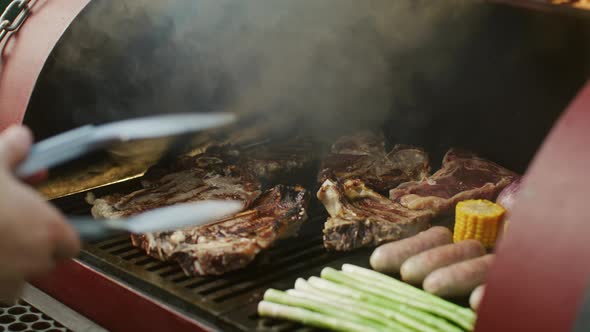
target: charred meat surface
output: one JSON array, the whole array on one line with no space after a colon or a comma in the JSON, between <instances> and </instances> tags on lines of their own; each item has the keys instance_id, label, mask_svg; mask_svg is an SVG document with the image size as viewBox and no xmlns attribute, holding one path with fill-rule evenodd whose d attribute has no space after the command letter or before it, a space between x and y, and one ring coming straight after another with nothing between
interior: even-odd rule
<instances>
[{"instance_id":1,"label":"charred meat surface","mask_svg":"<svg viewBox=\"0 0 590 332\"><path fill-rule=\"evenodd\" d=\"M455 206L458 202L469 199L483 199L494 200L501 190L517 178L517 174L490 161L481 158L469 152L451 149L446 154L443 160L442 168L426 180L422 181L404 183L390 191L390 199L412 210L428 210L438 215L445 215L452 214Z\"/></svg>"},{"instance_id":2,"label":"charred meat surface","mask_svg":"<svg viewBox=\"0 0 590 332\"><path fill-rule=\"evenodd\" d=\"M233 150L232 154L238 158L237 163L245 169L249 170L255 178L259 179L265 183L275 183L279 182L283 184L287 181L291 184L299 183L309 177L309 174L317 169L317 147L312 139L304 137L297 137L277 142L268 142L238 147Z\"/></svg>"},{"instance_id":3,"label":"charred meat surface","mask_svg":"<svg viewBox=\"0 0 590 332\"><path fill-rule=\"evenodd\" d=\"M308 172L316 160L311 141L299 137L284 141L260 143L247 146L210 146L205 152L193 156L187 155L151 167L142 178L143 189L131 193L110 195L96 199L90 198L89 202L93 205L92 212L95 217L113 218L124 217L160 207L185 202L212 199L221 199L240 200L244 202L244 208L248 208L261 192L263 183L270 183L279 178L300 178L300 173Z\"/></svg>"},{"instance_id":4,"label":"charred meat surface","mask_svg":"<svg viewBox=\"0 0 590 332\"><path fill-rule=\"evenodd\" d=\"M324 205L330 215L324 226L324 245L328 250L347 251L362 247L372 247L383 243L401 239L418 233L426 229L430 226L429 222L433 215L431 211L414 211L392 201L369 188L360 180L347 180L343 183L334 182L326 179L318 192L317 197Z\"/></svg>"},{"instance_id":5,"label":"charred meat surface","mask_svg":"<svg viewBox=\"0 0 590 332\"><path fill-rule=\"evenodd\" d=\"M447 152L443 160L442 168L430 177L421 181L412 181L403 183L389 192L391 197L387 198L370 189L360 180L347 180L342 183L329 180L325 181L318 192L318 197L330 215L324 226L324 247L334 250L345 251L361 247L373 246L411 236L429 227L429 223L435 218L444 217L452 214L455 206L458 202L469 199L485 199L494 200L501 190L513 181L518 175L492 162L478 157L472 153L452 149Z\"/></svg>"},{"instance_id":6,"label":"charred meat surface","mask_svg":"<svg viewBox=\"0 0 590 332\"><path fill-rule=\"evenodd\" d=\"M270 183L291 178L294 175L308 174L317 162L317 150L312 139L304 137L295 137L279 141L261 140L241 144L209 145L206 152L194 155L188 154L179 157L171 161L166 161L149 169L145 176L143 182L148 187L152 181L172 172L177 172L201 166L208 156L235 166L248 173L255 179L264 183Z\"/></svg>"},{"instance_id":7,"label":"charred meat surface","mask_svg":"<svg viewBox=\"0 0 590 332\"><path fill-rule=\"evenodd\" d=\"M249 172L227 161L227 157L219 153L207 152L194 157L181 159L177 161L166 169L155 167L143 182L144 188L128 194L115 194L95 199L90 198L89 202L93 204L92 211L93 216L105 218L118 218L132 215L156 208L179 203L211 199L227 199L243 201L246 209L261 193L261 184Z\"/></svg>"},{"instance_id":8,"label":"charred meat surface","mask_svg":"<svg viewBox=\"0 0 590 332\"><path fill-rule=\"evenodd\" d=\"M156 165L150 169L142 179L142 189L126 194L115 194L97 198L89 196L88 201L93 204L92 213L95 217L108 218L118 218L132 215L160 207L185 202L212 199L243 200L245 211L231 218L205 226L163 233L133 234L131 238L134 245L143 248L148 254L163 260L177 260L188 275L217 275L243 267L250 263L260 251L266 249L279 239L295 235L301 224L306 218L307 192L298 186L292 187L281 185L275 186L261 195L263 184L275 178L295 174L312 165L314 159L310 144L302 144L300 138L285 141L237 147L233 146L209 146L205 152L193 156L185 155L168 162Z\"/></svg>"},{"instance_id":9,"label":"charred meat surface","mask_svg":"<svg viewBox=\"0 0 590 332\"><path fill-rule=\"evenodd\" d=\"M323 183L327 180L342 182L349 179L358 179L362 181L370 188L382 194L386 194L391 189L396 187L400 184L409 181L417 181L421 180L429 175L429 160L427 154L419 148L401 145L397 145L388 153L385 148L385 138L381 135L364 132L353 135L341 137L332 145L330 154L323 160L318 182Z\"/></svg>"},{"instance_id":10,"label":"charred meat surface","mask_svg":"<svg viewBox=\"0 0 590 332\"><path fill-rule=\"evenodd\" d=\"M132 238L134 245L141 247L149 254L160 259L173 259L178 261L187 275L219 275L242 268L251 263L259 252L270 247L278 240L296 235L301 225L307 218L306 210L309 199L309 193L302 188L279 185L262 194L252 205L250 209L227 219L208 225L166 233L133 235Z\"/></svg>"}]
</instances>

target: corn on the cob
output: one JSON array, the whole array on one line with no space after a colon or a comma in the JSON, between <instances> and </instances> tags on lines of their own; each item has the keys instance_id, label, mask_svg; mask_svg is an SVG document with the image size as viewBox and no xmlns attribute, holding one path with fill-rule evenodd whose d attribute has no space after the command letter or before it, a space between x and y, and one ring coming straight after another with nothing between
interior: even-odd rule
<instances>
[{"instance_id":1,"label":"corn on the cob","mask_svg":"<svg viewBox=\"0 0 590 332\"><path fill-rule=\"evenodd\" d=\"M489 249L494 247L498 233L499 233L502 220L506 210L499 205L487 200L467 200L458 203L456 207L456 212L453 241L458 242L467 239L474 239L480 241L485 247Z\"/></svg>"}]
</instances>

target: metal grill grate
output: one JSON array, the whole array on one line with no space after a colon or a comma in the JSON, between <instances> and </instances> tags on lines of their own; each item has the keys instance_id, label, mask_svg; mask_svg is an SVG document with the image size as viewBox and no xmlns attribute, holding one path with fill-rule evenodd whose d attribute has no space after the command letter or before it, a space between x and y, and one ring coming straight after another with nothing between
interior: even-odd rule
<instances>
[{"instance_id":1,"label":"metal grill grate","mask_svg":"<svg viewBox=\"0 0 590 332\"><path fill-rule=\"evenodd\" d=\"M0 307L0 332L17 332L21 331L26 332L38 331L43 332L69 332L71 331L50 317L40 311L26 302L21 300L17 305Z\"/></svg>"},{"instance_id":2,"label":"metal grill grate","mask_svg":"<svg viewBox=\"0 0 590 332\"><path fill-rule=\"evenodd\" d=\"M200 319L205 319L228 330L291 331L310 331L294 324L259 318L256 314L256 304L260 301L265 290L271 287L281 289L292 288L296 278L317 275L324 266L338 267L345 262L351 262L367 266L368 253L364 251L346 254L326 252L322 244L322 239L316 233L315 237L302 235L296 239L280 243L277 247L262 254L248 268L217 277L188 277L175 262L163 262L148 256L141 250L133 246L127 236L116 237L108 240L88 245L83 252L82 260L141 289L158 299L173 306L186 313ZM321 221L317 219L309 224L316 224Z\"/></svg>"},{"instance_id":3,"label":"metal grill grate","mask_svg":"<svg viewBox=\"0 0 590 332\"><path fill-rule=\"evenodd\" d=\"M176 262L163 262L149 256L143 251L133 246L128 236L124 235L85 245L80 257L82 261L143 291L156 299L173 307L187 315L199 320L206 320L226 331L259 331L292 332L317 331L287 322L265 319L256 316L256 307L266 289L270 288L285 289L292 288L296 279L300 277L306 278L319 273L324 266L340 267L344 263L352 263L368 267L369 250L362 250L350 253L332 253L324 250L321 235L325 216L322 206L310 206L309 213L312 218L304 224L298 237L282 241L270 250L262 252L250 266L244 269L216 277L187 277ZM70 214L89 214L89 206L84 202L83 193L54 201L61 209Z\"/></svg>"}]
</instances>

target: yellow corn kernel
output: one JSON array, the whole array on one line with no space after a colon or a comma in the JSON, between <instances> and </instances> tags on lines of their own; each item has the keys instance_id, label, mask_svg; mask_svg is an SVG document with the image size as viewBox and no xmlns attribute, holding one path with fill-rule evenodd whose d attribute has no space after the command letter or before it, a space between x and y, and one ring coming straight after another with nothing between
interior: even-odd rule
<instances>
[{"instance_id":1,"label":"yellow corn kernel","mask_svg":"<svg viewBox=\"0 0 590 332\"><path fill-rule=\"evenodd\" d=\"M490 249L494 247L501 223L506 210L499 205L487 200L467 200L458 203L456 207L456 211L453 241L458 242L467 239L474 239L480 241L486 248Z\"/></svg>"}]
</instances>

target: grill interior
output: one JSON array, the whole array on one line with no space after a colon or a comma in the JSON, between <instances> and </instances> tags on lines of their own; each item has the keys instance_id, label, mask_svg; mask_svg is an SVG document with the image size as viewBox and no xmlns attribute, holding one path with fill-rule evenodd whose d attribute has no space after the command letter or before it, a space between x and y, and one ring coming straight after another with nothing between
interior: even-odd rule
<instances>
[{"instance_id":1,"label":"grill interior","mask_svg":"<svg viewBox=\"0 0 590 332\"><path fill-rule=\"evenodd\" d=\"M367 267L370 250L361 250L350 253L332 253L325 250L322 243L321 230L326 217L321 207L312 203L309 212L310 218L302 228L298 237L282 241L275 248L261 253L248 268L216 277L187 277L176 262L161 262L149 256L143 251L133 246L128 236L123 235L85 245L80 257L82 261L109 275L114 276L157 299L198 320L205 320L225 331L314 331L293 323L259 318L256 313L256 306L267 288L287 289L292 288L297 278L318 275L323 267L328 266L338 268L344 263L351 263ZM89 207L84 200L85 192L53 201L56 205L68 214L89 214ZM115 185L128 187L135 185L132 181L128 183ZM106 191L115 190L112 186L100 189Z\"/></svg>"},{"instance_id":2,"label":"grill interior","mask_svg":"<svg viewBox=\"0 0 590 332\"><path fill-rule=\"evenodd\" d=\"M28 303L21 300L17 305L4 307L0 306L0 332L15 332L19 331L28 332L38 331L43 332L71 332L71 331L56 321Z\"/></svg>"}]
</instances>

